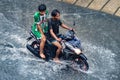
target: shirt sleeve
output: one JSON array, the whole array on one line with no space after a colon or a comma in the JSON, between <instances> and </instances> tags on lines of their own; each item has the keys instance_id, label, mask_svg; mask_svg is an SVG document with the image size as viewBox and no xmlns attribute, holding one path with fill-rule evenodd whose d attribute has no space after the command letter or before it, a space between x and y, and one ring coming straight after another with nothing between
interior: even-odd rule
<instances>
[{"instance_id":1,"label":"shirt sleeve","mask_svg":"<svg viewBox=\"0 0 120 80\"><path fill-rule=\"evenodd\" d=\"M49 16L49 12L50 11L46 10L46 15L47 19Z\"/></svg>"},{"instance_id":2,"label":"shirt sleeve","mask_svg":"<svg viewBox=\"0 0 120 80\"><path fill-rule=\"evenodd\" d=\"M51 20L49 18L48 23L49 30L52 29Z\"/></svg>"},{"instance_id":3,"label":"shirt sleeve","mask_svg":"<svg viewBox=\"0 0 120 80\"><path fill-rule=\"evenodd\" d=\"M37 13L35 13L34 16L34 20L36 24L39 24L39 17Z\"/></svg>"},{"instance_id":4,"label":"shirt sleeve","mask_svg":"<svg viewBox=\"0 0 120 80\"><path fill-rule=\"evenodd\" d=\"M61 20L60 19L59 21L60 27L62 24Z\"/></svg>"}]
</instances>

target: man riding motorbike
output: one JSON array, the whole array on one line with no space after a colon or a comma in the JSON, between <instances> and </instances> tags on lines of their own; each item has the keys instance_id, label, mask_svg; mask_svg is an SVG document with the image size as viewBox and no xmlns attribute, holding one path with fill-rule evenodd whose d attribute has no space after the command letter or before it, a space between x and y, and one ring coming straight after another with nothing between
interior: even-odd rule
<instances>
[{"instance_id":1,"label":"man riding motorbike","mask_svg":"<svg viewBox=\"0 0 120 80\"><path fill-rule=\"evenodd\" d=\"M48 32L48 23L44 20L47 20L48 16L48 11L46 9L46 5L44 4L42 4L38 6L38 12L35 12L34 17L34 22L32 26L32 32L36 37L37 39L41 39L40 44L40 52L39 53L40 57L44 59L45 57L45 55L43 51L46 40L46 36L45 36Z\"/></svg>"},{"instance_id":2,"label":"man riding motorbike","mask_svg":"<svg viewBox=\"0 0 120 80\"><path fill-rule=\"evenodd\" d=\"M48 21L48 23L50 30L49 29L51 36L51 40L50 38L51 43L57 47L56 55L54 59L53 60L58 63L60 62L59 58L58 57L61 51L62 47L60 43L59 43L61 40L62 39L57 36L59 33L59 26L60 26L66 29L71 30L73 29L71 28L70 28L63 23L61 22L60 17L60 12L56 9L54 9L51 13L52 19L51 17Z\"/></svg>"}]
</instances>

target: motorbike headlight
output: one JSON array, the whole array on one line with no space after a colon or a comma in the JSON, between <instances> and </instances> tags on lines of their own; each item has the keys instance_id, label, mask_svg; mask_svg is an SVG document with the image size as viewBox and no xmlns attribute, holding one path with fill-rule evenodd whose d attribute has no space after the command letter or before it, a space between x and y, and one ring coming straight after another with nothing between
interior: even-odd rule
<instances>
[{"instance_id":1,"label":"motorbike headlight","mask_svg":"<svg viewBox=\"0 0 120 80\"><path fill-rule=\"evenodd\" d=\"M78 56L81 52L81 50L77 48L75 48L74 51Z\"/></svg>"}]
</instances>

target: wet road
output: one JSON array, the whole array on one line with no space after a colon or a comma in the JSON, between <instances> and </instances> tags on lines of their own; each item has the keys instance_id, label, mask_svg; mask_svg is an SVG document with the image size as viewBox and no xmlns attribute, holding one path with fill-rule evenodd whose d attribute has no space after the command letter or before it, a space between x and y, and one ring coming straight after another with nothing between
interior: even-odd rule
<instances>
[{"instance_id":1,"label":"wet road","mask_svg":"<svg viewBox=\"0 0 120 80\"><path fill-rule=\"evenodd\" d=\"M54 0L45 1L47 0L37 0L33 1L27 0L1 0L0 3L0 80L119 80L120 78L120 47L120 18L107 14L91 10L86 9L68 4L60 2L57 2ZM72 27L75 28L77 36L81 39L82 45L84 49L84 53L88 58L88 62L90 66L90 69L86 72L76 71L70 68L67 68L66 65L62 64L63 65L52 63L54 62L46 62L33 56L25 47L26 43L26 38L27 38L29 34L28 33L32 24L33 20L33 15L36 10L37 10L37 6L41 3L45 3L47 6L49 11L50 11L56 8L60 10L61 12L61 17L63 22ZM73 24L74 20L76 24L74 27ZM62 32L65 32L65 30L61 29Z\"/></svg>"}]
</instances>

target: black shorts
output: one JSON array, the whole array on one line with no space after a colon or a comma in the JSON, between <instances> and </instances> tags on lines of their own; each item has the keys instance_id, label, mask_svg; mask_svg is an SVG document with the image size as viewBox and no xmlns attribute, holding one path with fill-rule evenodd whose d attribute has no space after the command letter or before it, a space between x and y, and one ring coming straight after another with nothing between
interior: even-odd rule
<instances>
[{"instance_id":1,"label":"black shorts","mask_svg":"<svg viewBox=\"0 0 120 80\"><path fill-rule=\"evenodd\" d=\"M52 43L57 41L57 40L51 36L47 39ZM61 34L59 34L55 35L59 38L61 38Z\"/></svg>"},{"instance_id":2,"label":"black shorts","mask_svg":"<svg viewBox=\"0 0 120 80\"><path fill-rule=\"evenodd\" d=\"M58 41L54 38L52 37L48 39L51 43Z\"/></svg>"}]
</instances>

